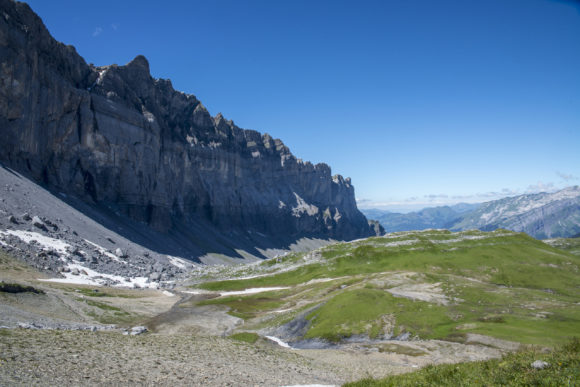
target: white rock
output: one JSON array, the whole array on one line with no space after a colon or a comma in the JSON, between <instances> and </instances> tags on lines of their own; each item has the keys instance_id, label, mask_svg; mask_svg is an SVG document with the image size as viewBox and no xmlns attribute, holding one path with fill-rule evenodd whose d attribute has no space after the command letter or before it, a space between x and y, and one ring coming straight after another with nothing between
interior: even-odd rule
<instances>
[{"instance_id":1,"label":"white rock","mask_svg":"<svg viewBox=\"0 0 580 387\"><path fill-rule=\"evenodd\" d=\"M531 365L532 368L537 369L542 369L546 368L550 366L550 364L544 361L540 360L535 360Z\"/></svg>"}]
</instances>

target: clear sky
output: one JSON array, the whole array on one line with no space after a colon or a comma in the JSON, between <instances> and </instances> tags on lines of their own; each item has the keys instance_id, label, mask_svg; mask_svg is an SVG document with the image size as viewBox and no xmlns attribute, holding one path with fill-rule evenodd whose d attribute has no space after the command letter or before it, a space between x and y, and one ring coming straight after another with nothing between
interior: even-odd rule
<instances>
[{"instance_id":1,"label":"clear sky","mask_svg":"<svg viewBox=\"0 0 580 387\"><path fill-rule=\"evenodd\" d=\"M153 77L171 79L176 89L196 95L213 115L220 112L243 128L254 129L282 139L297 157L314 162L327 162L335 173L352 177L359 206L399 210L459 202L478 202L515 194L550 190L580 184L580 1L533 0L385 0L375 1L271 0L137 1L31 0L27 2L41 16L54 38L74 46L87 61L97 65L124 64L140 53L148 57Z\"/></svg>"}]
</instances>

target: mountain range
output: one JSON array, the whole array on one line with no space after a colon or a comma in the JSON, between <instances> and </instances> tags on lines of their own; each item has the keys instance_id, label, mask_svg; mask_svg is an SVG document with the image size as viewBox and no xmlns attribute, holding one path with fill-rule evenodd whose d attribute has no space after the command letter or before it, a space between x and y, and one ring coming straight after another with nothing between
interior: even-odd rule
<instances>
[{"instance_id":1,"label":"mountain range","mask_svg":"<svg viewBox=\"0 0 580 387\"><path fill-rule=\"evenodd\" d=\"M430 207L418 211L407 213L399 213L376 209L362 209L361 211L368 217L377 220L384 227L387 232L393 232L415 230L422 230L432 228L437 229L446 228L463 214L477 208L480 204L470 204L462 203L457 205L449 206Z\"/></svg>"},{"instance_id":2,"label":"mountain range","mask_svg":"<svg viewBox=\"0 0 580 387\"><path fill-rule=\"evenodd\" d=\"M467 204L463 203L453 206L445 206L426 208L420 211L404 214L375 209L363 209L362 211L368 216L378 220L387 232L444 228L455 231L474 229L488 231L502 228L520 232L524 232L536 238L541 239L560 237L571 237L580 235L580 187L572 186L553 193L547 193L525 194L477 204Z\"/></svg>"},{"instance_id":3,"label":"mountain range","mask_svg":"<svg viewBox=\"0 0 580 387\"><path fill-rule=\"evenodd\" d=\"M146 57L139 55L126 65L95 66L86 62L73 47L57 42L27 4L8 0L0 0L2 12L0 19L0 135L2 139L0 158L2 165L24 175L51 191L79 199L98 213L113 214L147 226L161 234L169 234L198 256L211 252L240 257L242 250L261 258L267 249L288 248L303 238L319 238L325 240L346 240L370 236L381 232L377 224L370 224L356 206L354 190L350 178L334 175L327 164L313 164L295 157L281 140L253 130L241 129L221 114L212 116L195 96L175 90L170 80L152 78Z\"/></svg>"}]
</instances>

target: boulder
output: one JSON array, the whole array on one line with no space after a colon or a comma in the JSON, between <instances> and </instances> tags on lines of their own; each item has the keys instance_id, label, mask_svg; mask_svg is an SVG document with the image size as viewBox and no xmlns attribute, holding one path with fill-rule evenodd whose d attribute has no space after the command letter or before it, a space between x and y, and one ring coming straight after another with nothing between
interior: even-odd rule
<instances>
[{"instance_id":1,"label":"boulder","mask_svg":"<svg viewBox=\"0 0 580 387\"><path fill-rule=\"evenodd\" d=\"M144 326L134 326L136 327L132 327L129 332L130 335L139 335L147 332L149 330Z\"/></svg>"},{"instance_id":2,"label":"boulder","mask_svg":"<svg viewBox=\"0 0 580 387\"><path fill-rule=\"evenodd\" d=\"M549 363L541 360L537 360L532 363L531 362L531 367L535 369L540 370L549 367L550 365Z\"/></svg>"},{"instance_id":3,"label":"boulder","mask_svg":"<svg viewBox=\"0 0 580 387\"><path fill-rule=\"evenodd\" d=\"M121 249L122 248L117 248L115 251L115 255L120 258L126 258L127 256L126 252Z\"/></svg>"},{"instance_id":4,"label":"boulder","mask_svg":"<svg viewBox=\"0 0 580 387\"><path fill-rule=\"evenodd\" d=\"M45 231L48 231L45 224L38 216L34 216L32 219L32 224L36 227Z\"/></svg>"}]
</instances>

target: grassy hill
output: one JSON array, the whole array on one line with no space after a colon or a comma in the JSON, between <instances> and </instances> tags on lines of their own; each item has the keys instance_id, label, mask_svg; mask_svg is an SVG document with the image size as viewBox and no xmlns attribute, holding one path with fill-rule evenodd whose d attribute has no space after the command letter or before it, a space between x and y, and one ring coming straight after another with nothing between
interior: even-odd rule
<instances>
[{"instance_id":1,"label":"grassy hill","mask_svg":"<svg viewBox=\"0 0 580 387\"><path fill-rule=\"evenodd\" d=\"M283 289L248 295L238 294L207 300L203 303L228 305L231 314L243 318L245 331L277 327L301 318L306 320L306 329L292 340L319 339L336 342L355 335L363 335L372 338L394 337L405 333L424 339L441 339L462 342L468 340L470 334L479 334L522 343L555 346L565 342L580 330L580 257L538 241L524 234L501 230L491 232L471 231L454 233L440 230L428 230L419 232L404 232L347 243L331 245L309 254L294 254L261 263L236 274L247 278L205 282L195 286L203 289L220 292L260 287L279 287Z\"/></svg>"}]
</instances>

